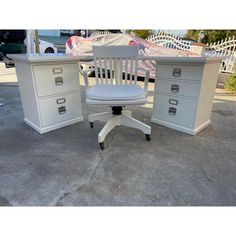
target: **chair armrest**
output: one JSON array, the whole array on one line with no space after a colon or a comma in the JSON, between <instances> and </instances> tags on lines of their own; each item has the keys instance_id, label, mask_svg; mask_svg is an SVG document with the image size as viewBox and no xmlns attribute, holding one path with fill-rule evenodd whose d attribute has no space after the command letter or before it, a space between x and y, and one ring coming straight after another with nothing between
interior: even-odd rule
<instances>
[{"instance_id":1,"label":"chair armrest","mask_svg":"<svg viewBox=\"0 0 236 236\"><path fill-rule=\"evenodd\" d=\"M94 70L88 70L90 69L86 70L82 69L81 64L80 62L79 65L79 73L81 73L83 75L86 88L87 90L89 88L88 75L89 71L90 72Z\"/></svg>"},{"instance_id":2,"label":"chair armrest","mask_svg":"<svg viewBox=\"0 0 236 236\"><path fill-rule=\"evenodd\" d=\"M89 70L84 70L82 71L82 75L83 75L86 88L86 90L89 86L88 77L88 73L91 71Z\"/></svg>"},{"instance_id":3,"label":"chair armrest","mask_svg":"<svg viewBox=\"0 0 236 236\"><path fill-rule=\"evenodd\" d=\"M144 71L145 73L144 85L144 89L147 93L149 78L149 74L150 74L149 70L144 68L138 67L138 70Z\"/></svg>"}]
</instances>

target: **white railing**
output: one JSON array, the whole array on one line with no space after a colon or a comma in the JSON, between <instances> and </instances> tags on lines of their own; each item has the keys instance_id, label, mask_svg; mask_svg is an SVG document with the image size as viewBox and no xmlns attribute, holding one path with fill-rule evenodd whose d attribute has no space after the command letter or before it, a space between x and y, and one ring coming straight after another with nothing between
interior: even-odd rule
<instances>
[{"instance_id":1,"label":"white railing","mask_svg":"<svg viewBox=\"0 0 236 236\"><path fill-rule=\"evenodd\" d=\"M209 44L206 46L205 55L208 56L223 56L224 58L223 60L220 68L220 72L231 73L233 73L236 69L236 37L231 37L233 38L227 38L221 41L216 42ZM185 40L173 35L164 32L160 32L162 33L155 34L151 36L146 39L148 41L165 47L182 50L188 51L192 51L191 48L191 42Z\"/></svg>"},{"instance_id":2,"label":"white railing","mask_svg":"<svg viewBox=\"0 0 236 236\"><path fill-rule=\"evenodd\" d=\"M183 50L188 51L191 49L191 42L185 40L180 38L181 37L175 36L174 35L167 33L163 32L159 32L161 33L154 34L147 38L146 40L153 43L166 47L170 48Z\"/></svg>"},{"instance_id":3,"label":"white railing","mask_svg":"<svg viewBox=\"0 0 236 236\"><path fill-rule=\"evenodd\" d=\"M234 36L232 38L230 37L225 39L221 41L215 42L207 45L205 53L208 56L222 56L226 58L224 59L223 60L220 68L220 72L232 73L235 71L236 67L236 40Z\"/></svg>"},{"instance_id":4,"label":"white railing","mask_svg":"<svg viewBox=\"0 0 236 236\"><path fill-rule=\"evenodd\" d=\"M108 35L113 34L111 32L107 31L97 31L99 32L95 32L90 35L89 38L95 38L102 35Z\"/></svg>"}]
</instances>

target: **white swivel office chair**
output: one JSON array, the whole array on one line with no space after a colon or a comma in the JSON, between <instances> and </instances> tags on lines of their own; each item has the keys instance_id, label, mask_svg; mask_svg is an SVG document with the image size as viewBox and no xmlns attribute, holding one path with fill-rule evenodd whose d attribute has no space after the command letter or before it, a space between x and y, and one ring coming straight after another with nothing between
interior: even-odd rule
<instances>
[{"instance_id":1,"label":"white swivel office chair","mask_svg":"<svg viewBox=\"0 0 236 236\"><path fill-rule=\"evenodd\" d=\"M105 112L97 114L93 114L88 116L91 128L93 128L93 121L100 121L107 122L98 135L98 141L101 149L104 150L104 141L107 134L116 126L122 125L139 129L145 134L147 142L151 140L151 127L131 117L131 111L126 110L122 111L126 105L144 105L146 102L148 79L149 81L149 71L144 69L138 68L138 60L137 60L139 48L138 46L93 46L93 51L95 67L96 85L89 88L88 77L88 71L83 72L86 88L86 103L89 105L107 105L111 107L112 112ZM144 86L143 88L137 84L137 72L139 69L144 70L145 74Z\"/></svg>"}]
</instances>

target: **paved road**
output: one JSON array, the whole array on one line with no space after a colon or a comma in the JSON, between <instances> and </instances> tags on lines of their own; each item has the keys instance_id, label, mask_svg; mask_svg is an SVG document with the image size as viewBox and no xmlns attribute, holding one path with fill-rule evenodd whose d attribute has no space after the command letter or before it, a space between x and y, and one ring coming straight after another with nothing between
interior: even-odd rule
<instances>
[{"instance_id":1,"label":"paved road","mask_svg":"<svg viewBox=\"0 0 236 236\"><path fill-rule=\"evenodd\" d=\"M12 83L13 82L17 82L16 71L15 73L15 68L6 68L4 62L2 61L0 61L0 83L8 83L8 82Z\"/></svg>"},{"instance_id":2,"label":"paved road","mask_svg":"<svg viewBox=\"0 0 236 236\"><path fill-rule=\"evenodd\" d=\"M122 126L115 129L107 136L105 149L102 153L97 143L97 136L104 124L97 121L93 129L90 129L87 115L105 111L108 107L100 106L85 106L85 87L81 84L82 108L85 121L40 135L22 122L24 117L18 88L15 83L10 83L10 76L15 80L14 69L5 69L1 64L0 71L1 77L0 86L0 102L6 104L0 108L0 163L1 167L0 176L0 206L54 206L58 205L73 206L232 206L236 206L236 134L236 103L231 100L226 100L227 96L232 99L234 97L216 90L212 115L212 124L195 136L188 135L150 122L153 102L149 101L146 107L136 107L132 109L134 117L152 126L152 142L146 142L144 137L140 131ZM1 83L7 79L9 84ZM149 91L150 98L154 92Z\"/></svg>"},{"instance_id":3,"label":"paved road","mask_svg":"<svg viewBox=\"0 0 236 236\"><path fill-rule=\"evenodd\" d=\"M103 112L108 108L101 106L92 106L88 107L85 103L85 88L81 81L82 108L85 121L40 135L22 122L24 117L14 68L6 69L0 61L0 103L6 104L0 107L0 162L1 166L0 177L0 205L11 206L51 206L55 205L78 206L184 206L236 206L236 200L236 140L236 126L235 122L236 114L236 96L229 95L222 89L216 89L212 115L212 124L195 136L188 135L150 122L153 102L153 87L154 83L150 83L149 94L150 101L143 107L136 107L132 109L135 118L152 126L152 142L146 142L144 136L138 130L125 127L118 127L109 134L106 140L106 148L102 153L97 143L97 135L104 124L98 121L90 130L87 115L99 112Z\"/></svg>"}]
</instances>

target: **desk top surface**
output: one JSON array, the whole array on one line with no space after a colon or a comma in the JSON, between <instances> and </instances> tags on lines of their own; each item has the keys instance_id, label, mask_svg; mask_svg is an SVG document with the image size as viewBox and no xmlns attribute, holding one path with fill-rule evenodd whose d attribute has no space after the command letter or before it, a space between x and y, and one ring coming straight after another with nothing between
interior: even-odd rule
<instances>
[{"instance_id":1,"label":"desk top surface","mask_svg":"<svg viewBox=\"0 0 236 236\"><path fill-rule=\"evenodd\" d=\"M50 62L69 61L81 61L85 62L94 60L92 55L76 55L76 56L63 53L47 53L45 54L8 54L7 56L15 61L32 62L30 63L37 62ZM215 62L219 62L224 58L222 57L217 57L195 56L182 57L166 56L146 56L140 55L137 59L154 60L162 63L169 62L181 62L185 63L189 62L196 63Z\"/></svg>"},{"instance_id":2,"label":"desk top surface","mask_svg":"<svg viewBox=\"0 0 236 236\"><path fill-rule=\"evenodd\" d=\"M91 61L93 58L91 54L91 56L85 55L78 56L68 55L64 53L46 53L44 54L8 54L7 56L15 61L32 62L49 62L68 61Z\"/></svg>"}]
</instances>

